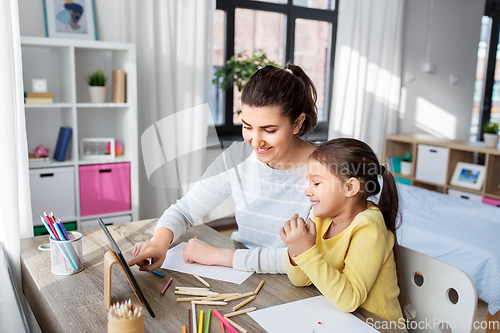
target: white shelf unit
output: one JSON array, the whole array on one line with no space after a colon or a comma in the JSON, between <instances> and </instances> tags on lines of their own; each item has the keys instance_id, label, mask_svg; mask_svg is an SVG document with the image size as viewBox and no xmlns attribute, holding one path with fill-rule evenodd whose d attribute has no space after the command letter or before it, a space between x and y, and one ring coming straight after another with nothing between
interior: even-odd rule
<instances>
[{"instance_id":1,"label":"white shelf unit","mask_svg":"<svg viewBox=\"0 0 500 333\"><path fill-rule=\"evenodd\" d=\"M47 79L48 92L54 93L54 104L44 105L25 105L25 109L28 145L28 149L31 153L35 147L42 144L49 149L49 157L53 157L60 126L72 127L72 137L65 162L54 161L48 164L31 165L29 169L54 168L73 166L74 172L74 192L76 209L74 218L66 218L64 222L76 222L78 229L85 228L85 222L99 217L118 218L129 214L132 220L138 220L138 156L136 48L134 44L117 43L100 41L87 41L64 39L29 37L21 37L23 69L24 91L32 91L32 79ZM130 180L131 210L81 217L80 204L79 167L83 165L130 162ZM78 148L81 138L107 138L114 138L123 144L123 154L115 159L91 160L80 160ZM85 78L88 73L100 68L108 78L106 85L108 89L107 98L108 103L91 103ZM115 68L126 71L126 103L111 103L112 85L112 72ZM35 226L42 224L37 216L43 212L33 212Z\"/></svg>"}]
</instances>

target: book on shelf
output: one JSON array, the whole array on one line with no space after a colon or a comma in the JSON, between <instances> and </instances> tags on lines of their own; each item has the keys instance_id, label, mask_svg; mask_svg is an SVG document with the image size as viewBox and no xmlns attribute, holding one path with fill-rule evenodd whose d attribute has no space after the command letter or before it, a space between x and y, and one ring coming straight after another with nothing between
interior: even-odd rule
<instances>
[{"instance_id":1,"label":"book on shelf","mask_svg":"<svg viewBox=\"0 0 500 333\"><path fill-rule=\"evenodd\" d=\"M60 127L60 129L53 158L58 161L64 161L65 159L69 144L71 138L72 130L70 127Z\"/></svg>"},{"instance_id":2,"label":"book on shelf","mask_svg":"<svg viewBox=\"0 0 500 333\"><path fill-rule=\"evenodd\" d=\"M29 92L26 97L31 98L52 98L54 97L54 93L37 93Z\"/></svg>"},{"instance_id":3,"label":"book on shelf","mask_svg":"<svg viewBox=\"0 0 500 333\"><path fill-rule=\"evenodd\" d=\"M35 105L44 104L53 104L53 98L46 98L30 97L26 97L25 100L25 104Z\"/></svg>"},{"instance_id":4,"label":"book on shelf","mask_svg":"<svg viewBox=\"0 0 500 333\"><path fill-rule=\"evenodd\" d=\"M394 174L398 174L401 173L401 162L403 158L403 156L394 156L390 157L386 157L387 168L390 172Z\"/></svg>"}]
</instances>

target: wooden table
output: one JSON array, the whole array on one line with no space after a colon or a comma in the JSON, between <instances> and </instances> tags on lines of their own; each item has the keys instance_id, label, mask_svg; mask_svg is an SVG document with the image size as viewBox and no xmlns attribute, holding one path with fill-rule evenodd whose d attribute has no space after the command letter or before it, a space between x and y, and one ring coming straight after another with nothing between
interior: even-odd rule
<instances>
[{"instance_id":1,"label":"wooden table","mask_svg":"<svg viewBox=\"0 0 500 333\"><path fill-rule=\"evenodd\" d=\"M83 248L84 270L76 274L68 276L58 276L50 273L50 251L41 251L37 249L39 245L48 242L48 236L40 236L21 240L21 251L23 286L24 292L43 332L105 332L107 328L107 311L104 300L103 288L103 259L105 252L111 249L110 243L100 227L81 231L83 235ZM175 286L203 286L192 275L160 269L166 276L161 277L151 273L140 272L137 266L131 268L156 316L153 320L146 311L144 318L145 332L180 332L183 325L188 325L188 310L191 306L190 302L176 302ZM313 286L303 288L292 286L286 275L254 274L240 285L215 280L207 279L215 292L247 292L254 291L262 279L266 283L251 305L260 309L319 295L318 290ZM134 243L151 239L157 219L110 226L109 230L122 251L126 260L131 260ZM196 236L214 246L230 248L242 248L240 244L204 225L200 225L190 229L181 237L172 246ZM131 298L134 303L138 303L119 265L114 265L112 273L112 302ZM250 332L266 332L248 314L230 318ZM360 309L353 313L360 319L381 320L368 312ZM159 295L170 276L174 280L164 296ZM223 314L230 312L233 302L216 308ZM217 319L213 319L210 332L220 332ZM208 310L208 306L199 305L196 309ZM400 330L379 330L383 332L403 332Z\"/></svg>"}]
</instances>

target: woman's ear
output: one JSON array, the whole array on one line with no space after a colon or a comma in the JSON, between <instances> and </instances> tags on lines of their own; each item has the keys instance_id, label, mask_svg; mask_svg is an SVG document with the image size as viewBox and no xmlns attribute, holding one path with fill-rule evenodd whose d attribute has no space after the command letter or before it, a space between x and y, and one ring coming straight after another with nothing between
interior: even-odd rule
<instances>
[{"instance_id":1,"label":"woman's ear","mask_svg":"<svg viewBox=\"0 0 500 333\"><path fill-rule=\"evenodd\" d=\"M359 179L358 179L354 177L350 177L344 184L344 188L346 197L352 197L358 194L360 190L360 184Z\"/></svg>"},{"instance_id":2,"label":"woman's ear","mask_svg":"<svg viewBox=\"0 0 500 333\"><path fill-rule=\"evenodd\" d=\"M299 133L303 123L304 123L305 117L306 117L304 113L302 113L296 120L294 123L293 130L293 134L295 135Z\"/></svg>"}]
</instances>

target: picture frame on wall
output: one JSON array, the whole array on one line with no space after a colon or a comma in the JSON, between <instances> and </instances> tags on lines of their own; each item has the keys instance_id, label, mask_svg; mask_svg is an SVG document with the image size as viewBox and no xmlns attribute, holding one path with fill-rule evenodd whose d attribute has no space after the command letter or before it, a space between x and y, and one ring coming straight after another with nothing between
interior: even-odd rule
<instances>
[{"instance_id":1,"label":"picture frame on wall","mask_svg":"<svg viewBox=\"0 0 500 333\"><path fill-rule=\"evenodd\" d=\"M455 168L453 175L449 184L453 185L476 190L481 190L482 185L484 181L485 175L485 165L480 165L462 162L458 162Z\"/></svg>"},{"instance_id":2,"label":"picture frame on wall","mask_svg":"<svg viewBox=\"0 0 500 333\"><path fill-rule=\"evenodd\" d=\"M44 0L44 8L46 31L46 36L52 38L64 38L90 40L97 40L97 34L95 22L94 0Z\"/></svg>"}]
</instances>

